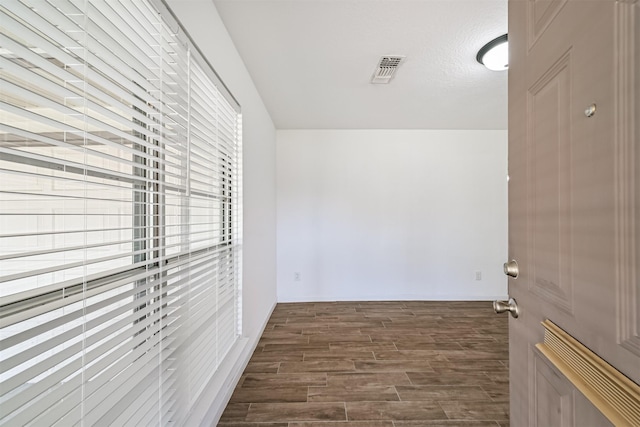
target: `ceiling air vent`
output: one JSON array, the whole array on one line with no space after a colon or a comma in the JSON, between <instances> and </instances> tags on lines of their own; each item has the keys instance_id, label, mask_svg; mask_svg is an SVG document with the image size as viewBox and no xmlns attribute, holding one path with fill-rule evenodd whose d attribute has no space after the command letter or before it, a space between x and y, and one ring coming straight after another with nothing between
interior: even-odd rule
<instances>
[{"instance_id":1,"label":"ceiling air vent","mask_svg":"<svg viewBox=\"0 0 640 427\"><path fill-rule=\"evenodd\" d=\"M384 84L389 83L395 72L398 67L405 56L393 55L395 56L385 56L381 57L376 69L371 79L371 83L376 84Z\"/></svg>"}]
</instances>

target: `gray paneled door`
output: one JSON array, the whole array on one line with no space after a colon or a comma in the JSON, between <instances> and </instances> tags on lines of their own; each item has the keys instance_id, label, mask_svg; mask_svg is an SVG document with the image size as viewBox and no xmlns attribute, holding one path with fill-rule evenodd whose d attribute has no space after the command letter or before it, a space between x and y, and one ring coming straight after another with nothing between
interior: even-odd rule
<instances>
[{"instance_id":1,"label":"gray paneled door","mask_svg":"<svg viewBox=\"0 0 640 427\"><path fill-rule=\"evenodd\" d=\"M515 426L577 426L610 425L607 420L534 345L543 341L542 321L548 318L636 383L640 383L640 178L640 119L640 6L637 0L509 0L510 70L509 79L509 258L518 261L519 277L509 280L509 295L516 299L520 310L519 318L510 318L510 374L511 424Z\"/></svg>"}]
</instances>

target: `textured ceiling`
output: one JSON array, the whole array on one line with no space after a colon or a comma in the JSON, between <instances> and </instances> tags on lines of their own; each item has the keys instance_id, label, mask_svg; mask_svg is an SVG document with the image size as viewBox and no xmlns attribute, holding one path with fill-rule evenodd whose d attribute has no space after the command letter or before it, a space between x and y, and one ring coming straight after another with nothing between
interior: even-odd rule
<instances>
[{"instance_id":1,"label":"textured ceiling","mask_svg":"<svg viewBox=\"0 0 640 427\"><path fill-rule=\"evenodd\" d=\"M482 45L507 31L507 0L213 0L278 129L507 129L507 72L493 72L476 63L475 55ZM371 76L381 55L405 55L406 57L389 85L370 85Z\"/></svg>"}]
</instances>

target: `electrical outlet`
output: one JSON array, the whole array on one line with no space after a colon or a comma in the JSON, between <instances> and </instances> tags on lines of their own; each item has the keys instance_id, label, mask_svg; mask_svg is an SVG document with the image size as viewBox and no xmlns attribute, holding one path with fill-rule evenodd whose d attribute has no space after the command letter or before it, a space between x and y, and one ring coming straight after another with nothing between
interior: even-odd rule
<instances>
[{"instance_id":1,"label":"electrical outlet","mask_svg":"<svg viewBox=\"0 0 640 427\"><path fill-rule=\"evenodd\" d=\"M299 272L294 272L294 281L301 281L301 273Z\"/></svg>"},{"instance_id":2,"label":"electrical outlet","mask_svg":"<svg viewBox=\"0 0 640 427\"><path fill-rule=\"evenodd\" d=\"M481 281L482 279L482 272L480 271L476 271L475 274L475 280L477 281Z\"/></svg>"}]
</instances>

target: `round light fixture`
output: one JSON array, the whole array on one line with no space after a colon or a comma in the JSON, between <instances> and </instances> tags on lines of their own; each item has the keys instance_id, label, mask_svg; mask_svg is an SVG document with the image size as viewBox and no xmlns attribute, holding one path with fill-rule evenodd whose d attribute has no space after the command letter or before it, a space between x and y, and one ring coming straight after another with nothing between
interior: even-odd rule
<instances>
[{"instance_id":1,"label":"round light fixture","mask_svg":"<svg viewBox=\"0 0 640 427\"><path fill-rule=\"evenodd\" d=\"M505 34L492 40L483 46L479 51L476 57L477 61L491 70L496 71L506 70L508 67L508 35Z\"/></svg>"}]
</instances>

